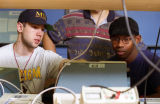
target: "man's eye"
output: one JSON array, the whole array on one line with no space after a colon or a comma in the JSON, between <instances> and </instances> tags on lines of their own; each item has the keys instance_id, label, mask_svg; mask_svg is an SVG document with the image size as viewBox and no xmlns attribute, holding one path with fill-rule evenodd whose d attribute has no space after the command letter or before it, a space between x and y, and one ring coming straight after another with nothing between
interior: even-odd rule
<instances>
[{"instance_id":1,"label":"man's eye","mask_svg":"<svg viewBox=\"0 0 160 104\"><path fill-rule=\"evenodd\" d=\"M124 39L125 42L129 42L131 39L132 38L128 38Z\"/></svg>"},{"instance_id":2,"label":"man's eye","mask_svg":"<svg viewBox=\"0 0 160 104\"><path fill-rule=\"evenodd\" d=\"M129 41L129 39L122 39L125 41Z\"/></svg>"},{"instance_id":3,"label":"man's eye","mask_svg":"<svg viewBox=\"0 0 160 104\"><path fill-rule=\"evenodd\" d=\"M35 26L31 26L36 29L39 27Z\"/></svg>"},{"instance_id":4,"label":"man's eye","mask_svg":"<svg viewBox=\"0 0 160 104\"><path fill-rule=\"evenodd\" d=\"M119 38L115 38L112 40L116 41L119 41Z\"/></svg>"}]
</instances>

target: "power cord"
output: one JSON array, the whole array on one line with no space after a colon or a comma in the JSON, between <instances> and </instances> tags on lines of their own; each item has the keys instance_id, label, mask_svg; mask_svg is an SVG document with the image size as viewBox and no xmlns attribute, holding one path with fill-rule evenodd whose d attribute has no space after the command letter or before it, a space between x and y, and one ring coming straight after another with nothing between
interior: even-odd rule
<instances>
[{"instance_id":1,"label":"power cord","mask_svg":"<svg viewBox=\"0 0 160 104\"><path fill-rule=\"evenodd\" d=\"M2 96L5 92L4 87L3 86L1 82L0 81L0 85L2 90Z\"/></svg>"},{"instance_id":2,"label":"power cord","mask_svg":"<svg viewBox=\"0 0 160 104\"><path fill-rule=\"evenodd\" d=\"M140 84L150 76L154 71L154 69L151 70L139 81L134 85L127 89L123 91L120 91L121 92L119 93L124 93L139 85ZM105 88L109 90L117 93L117 92L120 92L118 91L114 90L108 87L99 85L91 85L91 87L100 87ZM160 59L157 64L158 66L160 63Z\"/></svg>"},{"instance_id":3,"label":"power cord","mask_svg":"<svg viewBox=\"0 0 160 104\"><path fill-rule=\"evenodd\" d=\"M130 90L136 86L137 86L143 82L145 80L153 73L155 69L160 72L160 70L156 65L158 65L159 65L160 61L160 59L157 63L155 66L155 64L148 59L143 53L136 43L132 35L129 24L128 20L127 11L125 4L125 0L122 0L123 7L126 21L128 32L129 30L129 34L134 44L140 53L144 58L153 68L153 69L148 72L142 79L135 84L136 85L131 86L131 88L128 88L128 89L124 91L120 91L120 93L122 93L126 92ZM93 40L93 36L88 46L87 47L81 54L69 61L63 66L58 74L55 85L57 86L58 81L60 74L65 66L71 62L73 60L77 59L78 58L86 52L91 44ZM95 86L102 87L106 88L111 91L115 92L119 92L117 91L116 91L107 87L96 85L92 85ZM94 33L95 35L95 31L96 32L98 27L97 26ZM98 24L99 19L97 22Z\"/></svg>"},{"instance_id":4,"label":"power cord","mask_svg":"<svg viewBox=\"0 0 160 104\"><path fill-rule=\"evenodd\" d=\"M98 28L98 24L102 15L103 11L104 10L102 10L98 18L97 22L95 26L95 30L94 31L91 39L89 43L86 48L82 53L70 60L67 61L69 62L66 62L63 66L63 68L62 66L58 74L56 80L55 85L56 87L61 73L66 65L67 65L74 60L78 59L80 57L86 53L90 46L93 41L95 35Z\"/></svg>"},{"instance_id":5,"label":"power cord","mask_svg":"<svg viewBox=\"0 0 160 104\"><path fill-rule=\"evenodd\" d=\"M122 93L126 92L130 90L136 86L137 86L143 82L145 80L153 73L155 69L159 72L160 72L160 70L157 66L160 64L160 60L159 59L157 63L156 64L156 65L147 58L143 53L136 43L132 35L129 24L128 20L127 11L125 4L125 0L122 0L123 7L126 21L128 31L131 38L134 44L140 53L147 62L153 67L152 70L149 71L143 78L130 88L126 90L120 92ZM100 87L108 88L106 89L110 90L114 92L119 92L117 91L116 91L107 87L102 86ZM93 85L96 86L100 86L98 85Z\"/></svg>"},{"instance_id":6,"label":"power cord","mask_svg":"<svg viewBox=\"0 0 160 104\"><path fill-rule=\"evenodd\" d=\"M75 93L71 90L67 88L63 87L59 87L61 86L57 87L51 87L40 92L34 99L31 104L34 104L39 97L44 93L51 90L57 89L61 89L66 91L70 93L74 96L74 100L72 104L78 104L78 100Z\"/></svg>"},{"instance_id":7,"label":"power cord","mask_svg":"<svg viewBox=\"0 0 160 104\"><path fill-rule=\"evenodd\" d=\"M152 60L154 63L155 59L155 58L157 50L159 40L160 30L160 26L159 29L156 42L156 46L154 52L154 54ZM146 100L146 96L147 84L147 78L145 82L144 97L144 104L147 104Z\"/></svg>"},{"instance_id":8,"label":"power cord","mask_svg":"<svg viewBox=\"0 0 160 104\"><path fill-rule=\"evenodd\" d=\"M16 89L21 93L23 93L23 91L22 91L16 86L10 82L6 80L2 79L0 79L0 82L5 82L6 83L12 86ZM4 91L4 86L2 90ZM4 85L0 86L2 87ZM3 83L0 83L1 84Z\"/></svg>"},{"instance_id":9,"label":"power cord","mask_svg":"<svg viewBox=\"0 0 160 104\"><path fill-rule=\"evenodd\" d=\"M120 91L121 92L119 93L123 93L126 92L130 90L136 86L140 85L143 81L144 81L153 73L155 69L159 71L160 73L160 69L157 67L160 63L160 61L159 59L157 63L156 64L156 65L147 58L143 53L136 43L132 35L129 24L128 20L127 11L125 4L125 0L122 0L124 12L127 26L128 32L129 30L129 35L130 35L133 42L136 47L140 53L153 68L139 81L134 85L127 89L128 90ZM105 88L109 90L117 93L118 92L120 92L118 91L114 90L104 86L96 85L91 85L91 87L100 87Z\"/></svg>"},{"instance_id":10,"label":"power cord","mask_svg":"<svg viewBox=\"0 0 160 104\"><path fill-rule=\"evenodd\" d=\"M103 11L104 10L102 10L98 18L97 22L95 26L95 30L94 31L91 39L85 50L80 54L72 59L71 58L71 62L73 60L79 59L78 58L86 53L91 45L93 41L95 35L98 28L98 24L102 15Z\"/></svg>"},{"instance_id":11,"label":"power cord","mask_svg":"<svg viewBox=\"0 0 160 104\"><path fill-rule=\"evenodd\" d=\"M155 69L159 72L160 72L160 68L157 67L152 61L148 59L148 56L147 58L138 46L135 41L133 36L132 35L131 31L128 20L127 9L126 10L125 0L122 0L122 1L124 12L126 23L129 34L134 44L139 52L146 61Z\"/></svg>"}]
</instances>

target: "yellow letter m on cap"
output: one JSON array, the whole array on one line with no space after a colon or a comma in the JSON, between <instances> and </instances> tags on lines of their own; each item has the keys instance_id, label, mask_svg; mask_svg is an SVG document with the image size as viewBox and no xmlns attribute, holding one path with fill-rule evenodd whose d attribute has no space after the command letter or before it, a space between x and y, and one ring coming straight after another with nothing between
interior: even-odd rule
<instances>
[{"instance_id":1,"label":"yellow letter m on cap","mask_svg":"<svg viewBox=\"0 0 160 104\"><path fill-rule=\"evenodd\" d=\"M44 13L42 12L40 12L36 11L36 17L39 17L45 20L46 20L46 17Z\"/></svg>"}]
</instances>

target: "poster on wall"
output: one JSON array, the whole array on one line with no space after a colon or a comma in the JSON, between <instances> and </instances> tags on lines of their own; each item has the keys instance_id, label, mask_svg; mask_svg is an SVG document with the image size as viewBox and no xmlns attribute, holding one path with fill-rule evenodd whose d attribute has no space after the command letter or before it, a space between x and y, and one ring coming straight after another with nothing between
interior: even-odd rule
<instances>
[{"instance_id":1,"label":"poster on wall","mask_svg":"<svg viewBox=\"0 0 160 104\"><path fill-rule=\"evenodd\" d=\"M16 26L18 18L18 17L21 12L20 10L18 11L6 10L8 11L0 11L0 43L12 43L16 41L17 37L17 30Z\"/></svg>"}]
</instances>

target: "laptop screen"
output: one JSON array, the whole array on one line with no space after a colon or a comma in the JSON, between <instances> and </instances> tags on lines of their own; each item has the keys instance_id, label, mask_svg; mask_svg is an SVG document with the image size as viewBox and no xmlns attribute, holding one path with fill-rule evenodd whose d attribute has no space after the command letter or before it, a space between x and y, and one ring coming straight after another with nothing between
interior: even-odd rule
<instances>
[{"instance_id":1,"label":"laptop screen","mask_svg":"<svg viewBox=\"0 0 160 104\"><path fill-rule=\"evenodd\" d=\"M10 82L20 89L20 85L19 72L18 68L6 68L0 67L0 79L6 80ZM2 84L5 90L5 92L9 93L13 93L20 92L18 90L9 84L5 82L2 82ZM0 95L2 95L2 91L1 93L2 89L0 92Z\"/></svg>"},{"instance_id":2,"label":"laptop screen","mask_svg":"<svg viewBox=\"0 0 160 104\"><path fill-rule=\"evenodd\" d=\"M127 66L125 62L123 61L111 61L93 62L87 62L75 61L68 64L64 67L62 72L61 73L58 81L57 86L61 86L66 87L72 90L77 93L79 93L81 92L81 88L84 84L86 86L95 85L99 85L107 87L124 87L129 86L127 76L126 70L127 72ZM64 92L64 91L57 89L56 88L56 92Z\"/></svg>"}]
</instances>

